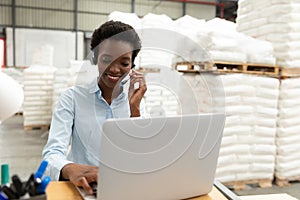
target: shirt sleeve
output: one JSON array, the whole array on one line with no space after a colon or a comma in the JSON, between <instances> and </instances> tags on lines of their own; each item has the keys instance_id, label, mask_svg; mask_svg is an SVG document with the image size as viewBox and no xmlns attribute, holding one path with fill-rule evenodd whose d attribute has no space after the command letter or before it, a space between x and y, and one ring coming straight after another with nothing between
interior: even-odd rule
<instances>
[{"instance_id":1,"label":"shirt sleeve","mask_svg":"<svg viewBox=\"0 0 300 200\"><path fill-rule=\"evenodd\" d=\"M74 118L74 109L73 94L73 90L74 89L70 88L62 94L57 104L53 114L47 143L44 148L42 153L43 159L48 161L48 167L47 171L51 178L51 179L56 181L59 180L60 172L63 167L67 164L72 162L67 160L66 156L67 154L71 138Z\"/></svg>"}]
</instances>

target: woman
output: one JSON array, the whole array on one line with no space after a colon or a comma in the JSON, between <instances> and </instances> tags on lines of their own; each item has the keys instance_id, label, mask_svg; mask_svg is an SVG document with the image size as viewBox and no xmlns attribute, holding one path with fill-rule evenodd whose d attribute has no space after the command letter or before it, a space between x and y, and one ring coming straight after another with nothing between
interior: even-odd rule
<instances>
[{"instance_id":1,"label":"woman","mask_svg":"<svg viewBox=\"0 0 300 200\"><path fill-rule=\"evenodd\" d=\"M109 118L134 117L140 117L143 113L142 98L147 89L144 76L133 69L134 65L134 61L141 47L140 39L134 29L130 26L121 22L110 21L105 23L95 30L92 36L91 45L94 54L93 59L94 63L97 64L100 76L89 85L73 87L69 89L62 95L53 115L48 141L43 151L43 158L49 162L49 172L53 180L69 180L76 185L84 188L87 193L92 194L92 189L88 183L98 181L98 166L99 162L98 153L101 137L101 128L104 121ZM128 74L130 78L129 91L123 91L123 85Z\"/></svg>"}]
</instances>

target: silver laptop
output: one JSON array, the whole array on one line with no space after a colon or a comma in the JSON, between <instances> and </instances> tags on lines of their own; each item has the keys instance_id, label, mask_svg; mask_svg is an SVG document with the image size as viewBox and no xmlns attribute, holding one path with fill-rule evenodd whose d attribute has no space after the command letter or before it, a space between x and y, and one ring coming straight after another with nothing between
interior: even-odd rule
<instances>
[{"instance_id":1,"label":"silver laptop","mask_svg":"<svg viewBox=\"0 0 300 200\"><path fill-rule=\"evenodd\" d=\"M225 114L200 114L193 115L170 117L160 117L145 119L138 118L122 119L113 119L106 121L103 125L103 135L101 139L100 156L100 165L97 198L99 200L114 200L118 199L131 200L155 200L182 199L199 196L210 192L213 186L216 167L225 120Z\"/></svg>"}]
</instances>

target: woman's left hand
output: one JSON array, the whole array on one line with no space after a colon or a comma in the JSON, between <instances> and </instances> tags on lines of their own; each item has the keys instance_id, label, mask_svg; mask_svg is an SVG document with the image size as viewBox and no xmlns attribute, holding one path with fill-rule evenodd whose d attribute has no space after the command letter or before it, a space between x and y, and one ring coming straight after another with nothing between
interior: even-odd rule
<instances>
[{"instance_id":1,"label":"woman's left hand","mask_svg":"<svg viewBox=\"0 0 300 200\"><path fill-rule=\"evenodd\" d=\"M128 95L131 113L131 117L139 117L140 115L140 103L147 89L147 88L144 75L142 73L135 71L137 70L132 69L132 72L129 74L130 78L129 94ZM136 87L139 86L138 88Z\"/></svg>"}]
</instances>

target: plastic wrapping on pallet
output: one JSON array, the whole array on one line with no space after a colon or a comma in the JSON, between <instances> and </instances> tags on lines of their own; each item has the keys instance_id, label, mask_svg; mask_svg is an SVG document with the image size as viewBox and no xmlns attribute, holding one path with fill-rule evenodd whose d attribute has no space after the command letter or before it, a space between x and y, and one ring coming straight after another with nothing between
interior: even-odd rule
<instances>
[{"instance_id":1,"label":"plastic wrapping on pallet","mask_svg":"<svg viewBox=\"0 0 300 200\"><path fill-rule=\"evenodd\" d=\"M246 0L238 3L237 31L238 30L251 36L271 42L274 46L274 54L277 61L277 65L284 68L299 68L300 64L300 57L298 56L299 46L297 43L299 41L300 25L299 21L300 17L299 11L300 7L300 2L295 0L277 1L271 1L265 0L255 3L249 0Z\"/></svg>"}]
</instances>

